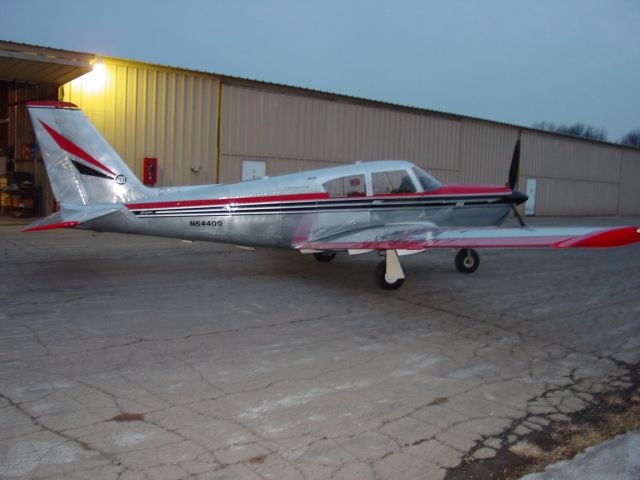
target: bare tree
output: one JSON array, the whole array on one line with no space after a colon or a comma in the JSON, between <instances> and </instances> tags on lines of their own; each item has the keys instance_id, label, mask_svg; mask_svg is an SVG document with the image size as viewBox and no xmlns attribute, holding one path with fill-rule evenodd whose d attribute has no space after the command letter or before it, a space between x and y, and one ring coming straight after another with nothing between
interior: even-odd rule
<instances>
[{"instance_id":1,"label":"bare tree","mask_svg":"<svg viewBox=\"0 0 640 480\"><path fill-rule=\"evenodd\" d=\"M639 129L635 129L631 131L624 135L620 141L621 144L630 146L640 148L640 127Z\"/></svg>"},{"instance_id":2,"label":"bare tree","mask_svg":"<svg viewBox=\"0 0 640 480\"><path fill-rule=\"evenodd\" d=\"M607 141L608 137L605 129L583 124L584 123L576 123L572 125L556 125L551 122L543 122L535 122L532 127L537 129L583 138L600 141Z\"/></svg>"}]
</instances>

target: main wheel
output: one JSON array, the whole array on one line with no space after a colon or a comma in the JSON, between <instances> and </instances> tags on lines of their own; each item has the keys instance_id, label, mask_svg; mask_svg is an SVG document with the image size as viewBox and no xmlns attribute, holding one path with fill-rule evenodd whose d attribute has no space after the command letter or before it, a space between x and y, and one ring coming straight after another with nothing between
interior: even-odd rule
<instances>
[{"instance_id":1,"label":"main wheel","mask_svg":"<svg viewBox=\"0 0 640 480\"><path fill-rule=\"evenodd\" d=\"M455 260L455 264L458 271L462 273L472 273L476 271L479 265L480 261L478 253L473 249L461 249L456 255Z\"/></svg>"},{"instance_id":2,"label":"main wheel","mask_svg":"<svg viewBox=\"0 0 640 480\"><path fill-rule=\"evenodd\" d=\"M377 266L375 270L374 275L376 282L380 288L387 290L394 290L400 288L404 281L404 279L398 279L394 282L388 282L385 277L386 273L386 261L381 261Z\"/></svg>"},{"instance_id":3,"label":"main wheel","mask_svg":"<svg viewBox=\"0 0 640 480\"><path fill-rule=\"evenodd\" d=\"M315 259L320 262L329 262L335 258L336 254L337 253L331 252L319 252L313 254Z\"/></svg>"}]
</instances>

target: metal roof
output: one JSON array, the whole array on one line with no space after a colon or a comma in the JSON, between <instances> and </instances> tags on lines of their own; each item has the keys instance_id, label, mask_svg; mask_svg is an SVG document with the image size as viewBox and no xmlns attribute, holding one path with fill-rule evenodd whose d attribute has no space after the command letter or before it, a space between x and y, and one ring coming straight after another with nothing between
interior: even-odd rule
<instances>
[{"instance_id":1,"label":"metal roof","mask_svg":"<svg viewBox=\"0 0 640 480\"><path fill-rule=\"evenodd\" d=\"M62 85L90 71L92 67L90 62L95 58L94 54L70 51L30 45L0 40L0 80L14 82L21 82L33 84L41 84Z\"/></svg>"}]
</instances>

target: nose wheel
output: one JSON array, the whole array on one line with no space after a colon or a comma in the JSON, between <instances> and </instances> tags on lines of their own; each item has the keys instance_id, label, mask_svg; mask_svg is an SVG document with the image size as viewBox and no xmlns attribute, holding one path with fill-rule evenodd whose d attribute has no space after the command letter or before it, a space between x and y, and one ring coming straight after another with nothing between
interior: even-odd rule
<instances>
[{"instance_id":1,"label":"nose wheel","mask_svg":"<svg viewBox=\"0 0 640 480\"><path fill-rule=\"evenodd\" d=\"M377 284L381 289L388 290L395 290L401 287L404 281L404 278L395 279L391 281L387 280L386 273L386 261L381 261L377 266L374 272L374 277Z\"/></svg>"},{"instance_id":2,"label":"nose wheel","mask_svg":"<svg viewBox=\"0 0 640 480\"><path fill-rule=\"evenodd\" d=\"M405 276L401 265L399 261L397 252L394 250L387 250L385 253L385 260L379 263L374 272L374 278L379 287L385 290L395 290L401 287L404 281Z\"/></svg>"},{"instance_id":3,"label":"nose wheel","mask_svg":"<svg viewBox=\"0 0 640 480\"><path fill-rule=\"evenodd\" d=\"M462 273L472 273L476 271L480 263L480 259L478 253L473 249L462 249L458 251L455 257L455 265L458 271Z\"/></svg>"}]
</instances>

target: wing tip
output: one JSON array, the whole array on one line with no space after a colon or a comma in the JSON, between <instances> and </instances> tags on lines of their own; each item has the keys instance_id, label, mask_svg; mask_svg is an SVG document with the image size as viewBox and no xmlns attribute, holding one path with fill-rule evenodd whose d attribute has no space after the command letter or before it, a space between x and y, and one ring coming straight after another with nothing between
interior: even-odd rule
<instances>
[{"instance_id":1,"label":"wing tip","mask_svg":"<svg viewBox=\"0 0 640 480\"><path fill-rule=\"evenodd\" d=\"M636 226L628 226L608 229L585 236L559 242L553 245L556 248L608 248L625 246L640 242L640 227Z\"/></svg>"}]
</instances>

